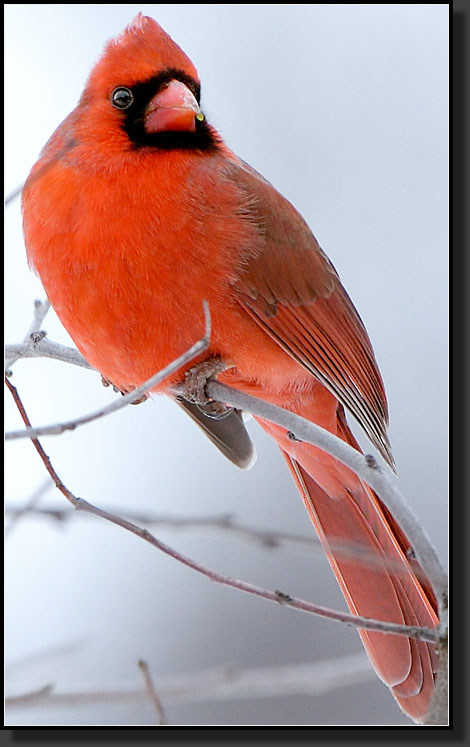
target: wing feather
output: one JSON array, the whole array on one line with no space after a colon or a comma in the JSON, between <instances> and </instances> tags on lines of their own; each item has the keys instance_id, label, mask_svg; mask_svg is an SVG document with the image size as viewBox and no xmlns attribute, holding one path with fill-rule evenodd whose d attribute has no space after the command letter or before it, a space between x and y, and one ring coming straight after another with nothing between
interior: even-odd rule
<instances>
[{"instance_id":1,"label":"wing feather","mask_svg":"<svg viewBox=\"0 0 470 747\"><path fill-rule=\"evenodd\" d=\"M387 403L383 384L367 332L351 300L342 285L335 269L320 247L306 223L289 202L255 171L242 162L235 162L229 174L244 194L251 218L256 224L263 239L259 250L244 258L233 285L239 302L258 324L289 354L316 377L353 414L389 465L395 467L387 434L388 416Z\"/></svg>"}]
</instances>

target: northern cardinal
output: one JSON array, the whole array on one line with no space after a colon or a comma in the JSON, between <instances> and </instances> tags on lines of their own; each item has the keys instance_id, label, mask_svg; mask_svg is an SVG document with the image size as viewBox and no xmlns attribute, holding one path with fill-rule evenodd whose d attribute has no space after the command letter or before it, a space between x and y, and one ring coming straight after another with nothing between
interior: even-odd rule
<instances>
[{"instance_id":1,"label":"northern cardinal","mask_svg":"<svg viewBox=\"0 0 470 747\"><path fill-rule=\"evenodd\" d=\"M344 407L353 414L389 465L394 466L387 434L388 412L383 384L366 330L334 268L299 213L262 176L231 152L201 112L199 75L190 60L154 20L139 14L117 38L110 41L91 73L79 103L48 141L23 190L24 233L29 262L39 275L53 307L85 358L122 392L138 386L190 347L202 335L202 300L208 300L213 324L207 370L219 371L218 380L283 407L317 423L359 449L346 421ZM284 429L259 419L260 425L277 441L288 464L352 613L397 623L433 627L438 623L436 600L406 536L371 489L347 468L314 446L290 440ZM417 722L424 719L433 689L436 657L431 643L361 630L362 642L379 677L388 685L402 709ZM180 401L230 460L244 467L252 460L251 442L236 411L218 419L201 403ZM183 370L160 387L164 391L185 378Z\"/></svg>"}]
</instances>

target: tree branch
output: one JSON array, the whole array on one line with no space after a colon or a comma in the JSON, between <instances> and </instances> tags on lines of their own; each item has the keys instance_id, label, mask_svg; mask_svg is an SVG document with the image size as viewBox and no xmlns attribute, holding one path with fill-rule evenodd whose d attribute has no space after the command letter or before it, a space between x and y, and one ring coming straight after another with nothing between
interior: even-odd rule
<instances>
[{"instance_id":1,"label":"tree branch","mask_svg":"<svg viewBox=\"0 0 470 747\"><path fill-rule=\"evenodd\" d=\"M285 428L298 440L310 443L322 449L352 470L374 490L406 534L418 559L428 575L438 601L440 612L444 613L447 608L447 576L431 543L416 516L392 481L396 479L389 469L386 473L372 455L364 455L345 442L319 426L291 412L233 389L216 381L210 381L206 387L207 393L212 399L248 412ZM182 386L174 387L175 393L181 394Z\"/></svg>"},{"instance_id":2,"label":"tree branch","mask_svg":"<svg viewBox=\"0 0 470 747\"><path fill-rule=\"evenodd\" d=\"M47 478L33 493L25 505L11 513L12 517L9 524L5 527L5 538L9 535L13 528L22 517L28 514L33 513L38 510L36 505L44 493L51 487L50 480Z\"/></svg>"},{"instance_id":3,"label":"tree branch","mask_svg":"<svg viewBox=\"0 0 470 747\"><path fill-rule=\"evenodd\" d=\"M138 661L138 666L142 672L144 677L147 692L154 706L156 712L159 725L168 725L168 721L165 714L160 698L155 689L154 685L147 662L142 659Z\"/></svg>"},{"instance_id":4,"label":"tree branch","mask_svg":"<svg viewBox=\"0 0 470 747\"><path fill-rule=\"evenodd\" d=\"M316 548L324 552L315 534L305 535L266 529L259 529L242 524L235 519L231 514L200 516L186 516L128 512L125 508L121 509L112 508L112 512L120 515L129 520L150 526L180 530L199 531L213 530L225 532L257 544L266 549L277 549L281 547L295 547L311 551ZM64 522L75 514L67 508L37 507L36 500L31 499L24 505L19 507L5 504L5 515L12 517L11 522L28 515L53 519L59 522ZM50 484L49 480L41 490L41 494Z\"/></svg>"},{"instance_id":5,"label":"tree branch","mask_svg":"<svg viewBox=\"0 0 470 747\"><path fill-rule=\"evenodd\" d=\"M273 422L291 432L294 438L312 443L336 458L355 472L372 487L407 534L414 551L430 580L438 600L440 624L436 630L416 629L342 614L295 599L281 592L270 592L206 569L161 543L145 530L76 498L63 485L59 485L47 455L39 451L46 467L59 488L75 507L96 514L133 532L181 562L220 583L309 612L368 629L405 635L439 642L440 662L436 690L425 720L426 724L446 724L447 701L447 577L432 546L414 514L391 481L391 477L377 463L373 456L361 454L344 442L316 425L280 408L232 389L215 381L210 381L206 388L211 398ZM36 448L43 449L34 437L41 433L56 434L106 415L134 401L208 347L209 338L207 309L206 310L206 335L182 357L138 388L111 405L76 420L33 430L27 420L28 430L7 434L7 438L31 437ZM91 368L78 351L46 340L36 334L50 304L35 302L35 318L22 346L7 346L7 369L20 357L45 357L54 358L87 368ZM354 552L354 548L343 548L344 553ZM182 391L177 387L173 391L178 394Z\"/></svg>"},{"instance_id":6,"label":"tree branch","mask_svg":"<svg viewBox=\"0 0 470 747\"><path fill-rule=\"evenodd\" d=\"M141 385L108 405L81 417L60 423L36 428L29 427L25 430L11 431L5 434L5 439L10 440L22 438L34 438L40 435L57 435L69 430L74 430L79 426L110 414L137 400L179 369L187 364L208 348L210 340L211 324L208 304L204 301L205 332L204 336L180 356Z\"/></svg>"},{"instance_id":7,"label":"tree branch","mask_svg":"<svg viewBox=\"0 0 470 747\"><path fill-rule=\"evenodd\" d=\"M76 497L65 485L56 472L38 439L32 438L32 442L56 486L73 506L77 510L83 510L98 516L131 532L171 557L213 581L277 603L361 628L433 642L437 640L438 633L436 629L422 628L415 626L398 625L394 623L366 618L336 611L293 597L281 591L269 591L247 582L237 580L227 575L216 572L183 555L159 540L148 531L127 520L99 508L83 499ZM26 426L30 429L30 423L20 397L15 387L5 378L6 384L10 391Z\"/></svg>"},{"instance_id":8,"label":"tree branch","mask_svg":"<svg viewBox=\"0 0 470 747\"><path fill-rule=\"evenodd\" d=\"M74 348L57 343L44 338L34 341L29 336L23 343L6 345L5 348L5 355L7 356L6 367L9 367L20 358L45 358L52 359L89 369L93 371L95 370L78 351Z\"/></svg>"},{"instance_id":9,"label":"tree branch","mask_svg":"<svg viewBox=\"0 0 470 747\"><path fill-rule=\"evenodd\" d=\"M311 422L283 409L211 380L206 387L208 394L213 399L249 412L284 427L298 439L318 446L347 466L372 487L403 529L408 537L421 564L425 568L437 598L441 617L447 608L447 576L430 541L414 513L392 481L391 473L386 473L371 455L364 456L340 439ZM138 388L130 392L120 400L80 418L52 425L25 430L8 432L5 436L6 440L41 435L56 435L113 412L138 398L170 374L165 369ZM27 355L45 355L89 368L84 358L72 349L49 342L47 348L42 341L35 345L27 345ZM184 365L179 358L171 372ZM181 385L174 388L174 394L182 394ZM9 346L18 350L18 346Z\"/></svg>"},{"instance_id":10,"label":"tree branch","mask_svg":"<svg viewBox=\"0 0 470 747\"><path fill-rule=\"evenodd\" d=\"M215 701L261 697L274 697L304 694L311 696L324 694L337 688L370 680L376 676L365 653L323 660L318 662L241 670L231 667L224 667L209 671L159 677L159 695L167 701ZM6 708L72 706L100 703L144 702L148 697L148 690L143 688L108 690L101 688L96 691L54 692L53 685L49 684L39 689L28 693L7 696L5 700Z\"/></svg>"},{"instance_id":11,"label":"tree branch","mask_svg":"<svg viewBox=\"0 0 470 747\"><path fill-rule=\"evenodd\" d=\"M210 381L206 388L209 396L213 399L249 412L284 427L298 439L318 446L347 466L372 487L408 536L414 551L430 580L438 601L441 620L445 615L447 608L447 576L430 541L414 513L392 481L391 473L385 472L371 455L364 456L340 439L316 425L292 413L221 384L216 381ZM10 439L43 435L55 435L116 411L139 397L170 374L165 369L151 379L116 402L77 419L43 427L7 433L5 439ZM78 351L49 342L47 347L42 340L34 345L27 344L28 355L45 355L77 365L90 367ZM171 373L184 365L179 358L175 365L171 363ZM174 387L174 394L181 394L181 387Z\"/></svg>"},{"instance_id":12,"label":"tree branch","mask_svg":"<svg viewBox=\"0 0 470 747\"><path fill-rule=\"evenodd\" d=\"M438 602L441 621L445 617L447 606L447 576L429 539L416 516L392 481L393 477L389 471L385 472L372 455L365 456L334 435L299 416L269 403L233 389L216 381L210 381L205 388L212 399L251 413L283 427L292 433L296 439L311 443L325 451L347 466L372 487L403 529L408 538L419 561L429 577ZM57 434L81 424L113 412L139 396L149 389L144 385L125 396L117 406L110 405L82 418L54 425L24 431L15 431L6 434L6 439L38 435ZM81 356L73 360L72 349L64 350L49 348L49 355L79 365L88 365ZM30 354L45 354L37 343ZM182 395L182 385L173 389L175 394Z\"/></svg>"},{"instance_id":13,"label":"tree branch","mask_svg":"<svg viewBox=\"0 0 470 747\"><path fill-rule=\"evenodd\" d=\"M112 508L111 512L126 519L147 526L156 526L175 530L204 531L220 531L256 544L270 551L286 547L301 549L309 552L316 551L323 556L324 552L316 534L304 535L267 529L258 529L241 524L230 514L206 516L179 516L129 512L125 509ZM12 521L29 515L47 518L60 522L64 522L73 516L74 512L66 508L37 507L28 503L23 506L15 507L6 504L5 509L6 516L12 516ZM329 548L344 557L351 558L368 568L382 567L382 560L357 543L347 543L342 540L336 542L329 540ZM395 569L398 574L403 573L403 564L389 561L390 567ZM91 514L83 513L85 517Z\"/></svg>"},{"instance_id":14,"label":"tree branch","mask_svg":"<svg viewBox=\"0 0 470 747\"><path fill-rule=\"evenodd\" d=\"M445 615L447 608L447 577L436 553L415 515L391 480L391 473L387 474L370 454L365 456L340 439L311 422L295 414L211 380L206 387L208 395L215 400L246 411L286 428L296 439L309 442L324 450L351 469L372 487L400 525L411 542L414 551L430 580L438 601L441 620ZM188 363L191 359L207 348L210 335L210 320L205 306L206 322L206 335L182 356L142 385L115 402L80 418L52 425L7 433L6 439L59 434L118 410L142 396L169 375ZM84 359L78 353L78 358L71 354L71 349L65 350L48 351L53 357L64 356L77 365L83 365ZM181 385L173 388L174 394L181 394ZM37 353L39 346L37 342L35 348Z\"/></svg>"},{"instance_id":15,"label":"tree branch","mask_svg":"<svg viewBox=\"0 0 470 747\"><path fill-rule=\"evenodd\" d=\"M429 724L446 724L447 700L447 577L427 536L413 513L391 480L391 476L382 469L371 454L364 456L344 442L310 422L268 403L232 389L215 381L210 381L205 389L212 399L251 413L286 428L297 440L306 441L318 446L350 468L371 486L404 530L420 563L429 577L439 605L440 626L435 630L430 631L408 628L402 634L427 640L439 640L440 664L436 688L425 722ZM77 499L63 486L69 499L75 507L101 516L137 534L190 567L218 582L275 601L361 627L378 630L382 628L372 627L370 621L317 607L301 600L296 600L281 592L270 592L204 568L161 543L146 531L129 522ZM8 433L5 438L33 437L42 434L57 434L104 416L136 400L176 370L184 366L194 357L208 347L209 335L206 308L206 335L186 354L138 388L117 401L91 414L63 423L32 430L28 421L28 430ZM7 369L20 357L49 357L91 369L84 358L75 350L43 339L36 334L49 307L48 301L35 303L35 319L22 345L7 347ZM43 461L57 485L52 466L47 456L43 453ZM343 548L344 554L354 552L354 548ZM174 393L180 394L182 389L175 387ZM385 623L390 633L391 624ZM40 443L33 438L35 445ZM399 626L395 626L397 635Z\"/></svg>"},{"instance_id":16,"label":"tree branch","mask_svg":"<svg viewBox=\"0 0 470 747\"><path fill-rule=\"evenodd\" d=\"M36 334L40 329L43 320L50 308L50 302L46 299L45 301L35 300L34 303L34 316L33 321L28 331L25 336L23 343L26 344L30 343L34 345L33 340ZM8 346L6 346L5 353L6 358L5 363L6 372L10 368L17 359L24 356L7 350Z\"/></svg>"}]
</instances>

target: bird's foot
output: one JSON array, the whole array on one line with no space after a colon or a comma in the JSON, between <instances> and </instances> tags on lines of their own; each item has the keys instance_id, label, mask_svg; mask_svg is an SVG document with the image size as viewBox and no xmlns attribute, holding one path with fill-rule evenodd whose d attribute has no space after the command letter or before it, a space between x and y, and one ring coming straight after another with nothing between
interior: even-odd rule
<instances>
[{"instance_id":1,"label":"bird's foot","mask_svg":"<svg viewBox=\"0 0 470 747\"><path fill-rule=\"evenodd\" d=\"M184 399L197 405L198 409L205 415L214 419L221 419L227 416L234 409L222 403L215 401L208 396L206 390L206 386L209 381L230 367L219 358L211 358L190 368L185 374L185 381L183 387L183 395Z\"/></svg>"},{"instance_id":2,"label":"bird's foot","mask_svg":"<svg viewBox=\"0 0 470 747\"><path fill-rule=\"evenodd\" d=\"M119 393L123 396L129 392L132 388L126 389L120 389L110 381L102 375L101 378L101 382L104 387L108 387L111 385L113 388L114 392ZM143 394L141 397L129 403L129 404L134 405L140 404L148 399L149 394Z\"/></svg>"},{"instance_id":3,"label":"bird's foot","mask_svg":"<svg viewBox=\"0 0 470 747\"><path fill-rule=\"evenodd\" d=\"M102 375L101 376L101 382L103 386L107 388L107 387L112 386L114 391L116 393L120 392L119 388L112 383L112 382Z\"/></svg>"}]
</instances>

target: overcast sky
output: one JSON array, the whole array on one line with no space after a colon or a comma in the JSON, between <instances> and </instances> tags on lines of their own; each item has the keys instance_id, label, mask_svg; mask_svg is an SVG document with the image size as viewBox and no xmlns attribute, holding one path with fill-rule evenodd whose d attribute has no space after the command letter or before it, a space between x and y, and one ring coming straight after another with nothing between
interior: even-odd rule
<instances>
[{"instance_id":1,"label":"overcast sky","mask_svg":"<svg viewBox=\"0 0 470 747\"><path fill-rule=\"evenodd\" d=\"M300 210L337 269L367 327L384 379L390 405L390 436L399 471L399 485L446 563L447 534L448 122L448 6L444 4L301 4L23 5L6 5L6 192L23 182L49 135L76 104L88 74L105 41L117 33L140 11L157 19L194 61L202 81L203 110L233 150L259 170ZM77 515L63 527L39 519L26 519L13 530L7 544L6 610L7 659L12 662L62 644L81 641L81 648L8 670L7 691L29 690L53 681L59 688L139 685L136 659L147 658L157 675L197 671L223 665L250 667L305 662L362 650L357 633L211 585L120 530ZM313 531L278 450L252 421L250 428L257 445L258 462L250 472L240 472L225 461L175 406L160 398L58 438L43 439L49 455L71 491L100 505L182 515L234 514L243 523L306 533ZM406 723L385 687L373 680L319 697L304 696L168 706L171 723L264 724ZM221 534L164 530L161 538L213 567L239 577L332 606L345 606L326 563L315 552L267 551ZM46 424L85 413L114 398L94 374L53 362L28 360L15 364L14 375L33 424ZM6 341L20 342L31 321L33 299L44 295L39 281L27 270L18 200L6 214ZM9 723L153 723L150 706L121 708L16 711ZM6 502L24 502L45 479L45 472L29 442L7 444ZM44 324L52 340L71 343L53 312ZM20 426L19 420L7 398L7 428ZM42 499L45 505L64 505L51 491Z\"/></svg>"}]
</instances>

